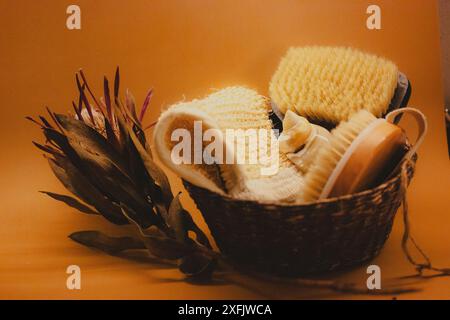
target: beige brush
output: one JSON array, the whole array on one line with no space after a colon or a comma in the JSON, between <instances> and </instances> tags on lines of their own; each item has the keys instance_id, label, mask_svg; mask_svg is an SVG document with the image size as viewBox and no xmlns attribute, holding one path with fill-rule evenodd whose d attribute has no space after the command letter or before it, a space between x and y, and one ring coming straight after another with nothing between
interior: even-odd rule
<instances>
[{"instance_id":1,"label":"beige brush","mask_svg":"<svg viewBox=\"0 0 450 320\"><path fill-rule=\"evenodd\" d=\"M312 120L337 124L347 119L356 112L362 109L367 110L377 117L384 115L388 110L406 106L410 91L409 83L405 75L399 72L398 67L392 62L386 59L351 48L341 47L331 47L313 46L307 47L290 48L287 53L282 59L270 83L269 89L273 110L281 120L288 109Z\"/></svg>"},{"instance_id":2,"label":"beige brush","mask_svg":"<svg viewBox=\"0 0 450 320\"><path fill-rule=\"evenodd\" d=\"M303 201L309 202L330 197L340 196L361 191L371 187L380 182L393 170L403 158L412 156L423 141L427 126L425 117L418 109L408 108L402 108L389 113L385 119L377 118L366 110L361 110L355 114L347 121L342 123L332 131L329 145L323 148L317 155L317 159L305 176L303 195ZM419 130L418 139L410 149L406 134L403 129L393 123L395 117L403 114L411 114L418 124Z\"/></svg>"}]
</instances>

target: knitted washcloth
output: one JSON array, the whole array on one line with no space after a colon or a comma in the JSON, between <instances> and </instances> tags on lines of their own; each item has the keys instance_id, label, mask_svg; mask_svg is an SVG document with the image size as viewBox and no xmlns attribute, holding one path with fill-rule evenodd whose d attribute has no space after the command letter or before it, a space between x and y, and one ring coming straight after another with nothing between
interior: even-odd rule
<instances>
[{"instance_id":1,"label":"knitted washcloth","mask_svg":"<svg viewBox=\"0 0 450 320\"><path fill-rule=\"evenodd\" d=\"M263 202L278 202L295 201L300 193L303 179L293 164L283 155L278 152L278 143L274 134L268 114L270 110L267 99L254 91L243 87L230 87L211 94L204 99L178 103L172 106L160 116L154 132L154 146L159 158L172 170L184 179L196 185L218 192L224 192L236 198L255 200ZM174 147L181 142L177 139L173 140L173 132L177 129L186 129L193 137L200 123L196 121L201 121L201 132L205 135L202 145L205 151L212 142L221 145L223 158L221 163L206 164L204 159L199 163L174 163L171 153ZM237 135L236 130L241 130L241 134L250 129L257 133L258 137L256 145L254 140L247 138L227 139L230 132ZM214 133L220 133L219 142L215 138L207 137L208 129L214 129ZM193 152L195 142L191 142L191 161L195 156ZM240 154L244 163L236 163ZM265 134L266 140L258 139ZM243 149L243 153L236 152Z\"/></svg>"}]
</instances>

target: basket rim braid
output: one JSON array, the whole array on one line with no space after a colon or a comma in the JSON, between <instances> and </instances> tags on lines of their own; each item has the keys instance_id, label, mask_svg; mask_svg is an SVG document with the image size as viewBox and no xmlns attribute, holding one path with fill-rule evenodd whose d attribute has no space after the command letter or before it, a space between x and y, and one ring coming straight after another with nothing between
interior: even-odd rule
<instances>
[{"instance_id":1,"label":"basket rim braid","mask_svg":"<svg viewBox=\"0 0 450 320\"><path fill-rule=\"evenodd\" d=\"M323 273L361 264L373 258L379 253L390 233L395 215L400 206L406 191L404 183L409 184L414 174L417 155L405 163L408 180L404 181L401 170L397 171L395 175L376 187L356 193L307 203L298 203L276 204L250 200L238 199L196 186L183 179L183 184L205 220L221 252L234 263L252 270L284 276L294 276Z\"/></svg>"},{"instance_id":2,"label":"basket rim braid","mask_svg":"<svg viewBox=\"0 0 450 320\"><path fill-rule=\"evenodd\" d=\"M305 202L293 202L277 203L260 201L252 200L247 199L235 198L225 193L222 194L212 190L207 190L223 198L227 198L228 200L237 202L246 203L258 203L262 205L277 207L287 207L310 206L314 206L325 203L333 202L350 198L363 197L368 194L384 188L386 185L394 183L400 176L396 175L384 182L375 187L351 194L343 195L342 196L325 198L320 200ZM206 189L201 187L196 186L189 182L183 179L183 183L192 185L197 188Z\"/></svg>"}]
</instances>

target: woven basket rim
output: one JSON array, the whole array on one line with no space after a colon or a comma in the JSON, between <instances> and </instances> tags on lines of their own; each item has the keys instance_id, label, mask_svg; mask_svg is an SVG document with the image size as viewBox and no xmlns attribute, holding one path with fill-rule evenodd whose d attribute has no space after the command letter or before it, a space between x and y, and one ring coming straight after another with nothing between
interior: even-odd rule
<instances>
[{"instance_id":1,"label":"woven basket rim","mask_svg":"<svg viewBox=\"0 0 450 320\"><path fill-rule=\"evenodd\" d=\"M183 179L184 183L188 183L196 188L205 190L210 193L214 194L229 201L233 201L244 205L249 203L254 204L266 206L271 206L277 208L302 207L314 206L323 205L331 203L336 203L352 199L361 198L377 192L386 188L388 185L397 183L398 180L401 179L401 170L398 170L397 174L391 178L375 187L368 189L355 193L340 196L336 197L326 198L321 200L305 202L299 203L300 202L284 203L277 203L235 198L229 195L224 193L220 193L194 185L187 181ZM413 157L413 167L417 159L417 153Z\"/></svg>"}]
</instances>

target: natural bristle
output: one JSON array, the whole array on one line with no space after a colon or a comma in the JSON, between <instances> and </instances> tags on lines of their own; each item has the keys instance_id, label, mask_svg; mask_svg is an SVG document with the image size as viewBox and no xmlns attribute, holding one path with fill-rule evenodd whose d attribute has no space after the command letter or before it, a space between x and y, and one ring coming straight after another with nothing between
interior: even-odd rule
<instances>
[{"instance_id":1,"label":"natural bristle","mask_svg":"<svg viewBox=\"0 0 450 320\"><path fill-rule=\"evenodd\" d=\"M305 177L303 200L307 202L318 200L331 174L344 154L356 137L373 121L377 118L365 110L361 110L356 113L347 121L342 123L332 131L332 134L329 145L320 150L314 163Z\"/></svg>"},{"instance_id":2,"label":"natural bristle","mask_svg":"<svg viewBox=\"0 0 450 320\"><path fill-rule=\"evenodd\" d=\"M288 110L294 111L301 115L312 119L334 123L338 123L349 118L352 114L361 109L365 109L378 117L387 111L396 89L398 77L398 68L394 63L385 59L350 48L338 47L301 47L290 49L281 61L270 83L270 96L274 103L283 114Z\"/></svg>"}]
</instances>

